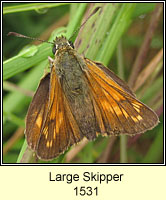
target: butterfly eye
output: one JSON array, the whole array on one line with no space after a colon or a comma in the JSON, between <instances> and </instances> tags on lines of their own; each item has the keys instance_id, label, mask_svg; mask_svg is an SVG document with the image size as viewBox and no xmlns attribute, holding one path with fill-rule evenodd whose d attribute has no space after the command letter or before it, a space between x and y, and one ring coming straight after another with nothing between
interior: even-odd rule
<instances>
[{"instance_id":1,"label":"butterfly eye","mask_svg":"<svg viewBox=\"0 0 166 200\"><path fill-rule=\"evenodd\" d=\"M69 45L74 49L74 45L72 41L68 41Z\"/></svg>"},{"instance_id":2,"label":"butterfly eye","mask_svg":"<svg viewBox=\"0 0 166 200\"><path fill-rule=\"evenodd\" d=\"M52 53L55 55L57 48L55 44L52 49Z\"/></svg>"}]
</instances>

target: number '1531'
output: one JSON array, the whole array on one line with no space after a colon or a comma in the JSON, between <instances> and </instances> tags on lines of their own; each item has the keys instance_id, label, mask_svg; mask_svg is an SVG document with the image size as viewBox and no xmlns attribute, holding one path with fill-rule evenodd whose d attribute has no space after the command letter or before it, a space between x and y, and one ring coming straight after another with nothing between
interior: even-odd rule
<instances>
[{"instance_id":1,"label":"number '1531'","mask_svg":"<svg viewBox=\"0 0 166 200\"><path fill-rule=\"evenodd\" d=\"M87 194L87 196L96 195L97 197L98 193L98 187L93 188L89 186L89 187L82 186L80 187L75 187L74 189L77 197L78 195L82 196L86 196Z\"/></svg>"}]
</instances>

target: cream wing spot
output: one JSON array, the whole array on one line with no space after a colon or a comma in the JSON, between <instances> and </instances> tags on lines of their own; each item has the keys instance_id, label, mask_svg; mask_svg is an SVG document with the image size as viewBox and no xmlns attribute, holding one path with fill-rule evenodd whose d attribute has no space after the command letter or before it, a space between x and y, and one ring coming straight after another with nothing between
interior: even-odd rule
<instances>
[{"instance_id":1,"label":"cream wing spot","mask_svg":"<svg viewBox=\"0 0 166 200\"><path fill-rule=\"evenodd\" d=\"M56 128L55 129L56 133L59 133L59 130L63 120L63 116L62 112L60 112L58 118L56 120Z\"/></svg>"},{"instance_id":2,"label":"cream wing spot","mask_svg":"<svg viewBox=\"0 0 166 200\"><path fill-rule=\"evenodd\" d=\"M144 119L139 115L138 114L137 118L139 121Z\"/></svg>"},{"instance_id":3,"label":"cream wing spot","mask_svg":"<svg viewBox=\"0 0 166 200\"><path fill-rule=\"evenodd\" d=\"M54 128L54 132L53 137L55 141L56 138L56 130Z\"/></svg>"},{"instance_id":4,"label":"cream wing spot","mask_svg":"<svg viewBox=\"0 0 166 200\"><path fill-rule=\"evenodd\" d=\"M50 142L48 141L47 140L46 147L49 148Z\"/></svg>"},{"instance_id":5,"label":"cream wing spot","mask_svg":"<svg viewBox=\"0 0 166 200\"><path fill-rule=\"evenodd\" d=\"M47 141L46 146L47 148L51 148L53 144L53 143L52 139L51 141Z\"/></svg>"},{"instance_id":6,"label":"cream wing spot","mask_svg":"<svg viewBox=\"0 0 166 200\"><path fill-rule=\"evenodd\" d=\"M122 113L119 107L120 106L114 106L113 108L115 112L117 115L118 116L122 115Z\"/></svg>"},{"instance_id":7,"label":"cream wing spot","mask_svg":"<svg viewBox=\"0 0 166 200\"><path fill-rule=\"evenodd\" d=\"M143 118L139 115L135 116L137 117L131 116L131 118L135 121L133 122L137 122L143 120Z\"/></svg>"},{"instance_id":8,"label":"cream wing spot","mask_svg":"<svg viewBox=\"0 0 166 200\"><path fill-rule=\"evenodd\" d=\"M55 136L56 139L56 134L59 133L59 126L60 125L56 124L55 132L57 133L54 134Z\"/></svg>"},{"instance_id":9,"label":"cream wing spot","mask_svg":"<svg viewBox=\"0 0 166 200\"><path fill-rule=\"evenodd\" d=\"M128 118L129 116L126 111L122 108L122 111L125 117Z\"/></svg>"},{"instance_id":10,"label":"cream wing spot","mask_svg":"<svg viewBox=\"0 0 166 200\"><path fill-rule=\"evenodd\" d=\"M130 117L132 118L134 122L138 122L138 119L136 117L132 116Z\"/></svg>"},{"instance_id":11,"label":"cream wing spot","mask_svg":"<svg viewBox=\"0 0 166 200\"><path fill-rule=\"evenodd\" d=\"M39 128L41 128L42 121L42 117L40 115L37 117L36 124L38 127Z\"/></svg>"},{"instance_id":12,"label":"cream wing spot","mask_svg":"<svg viewBox=\"0 0 166 200\"><path fill-rule=\"evenodd\" d=\"M48 137L48 128L45 127L43 130L43 133L45 136L46 141Z\"/></svg>"},{"instance_id":13,"label":"cream wing spot","mask_svg":"<svg viewBox=\"0 0 166 200\"><path fill-rule=\"evenodd\" d=\"M139 113L140 111L140 106L134 103L132 103L133 106L135 110Z\"/></svg>"},{"instance_id":14,"label":"cream wing spot","mask_svg":"<svg viewBox=\"0 0 166 200\"><path fill-rule=\"evenodd\" d=\"M46 141L48 137L48 132L45 136Z\"/></svg>"},{"instance_id":15,"label":"cream wing spot","mask_svg":"<svg viewBox=\"0 0 166 200\"><path fill-rule=\"evenodd\" d=\"M45 127L43 130L43 133L45 136L48 132L48 128Z\"/></svg>"},{"instance_id":16,"label":"cream wing spot","mask_svg":"<svg viewBox=\"0 0 166 200\"><path fill-rule=\"evenodd\" d=\"M63 119L63 115L61 111L59 114L58 122L60 126L61 124Z\"/></svg>"},{"instance_id":17,"label":"cream wing spot","mask_svg":"<svg viewBox=\"0 0 166 200\"><path fill-rule=\"evenodd\" d=\"M53 141L51 139L49 147L52 147Z\"/></svg>"},{"instance_id":18,"label":"cream wing spot","mask_svg":"<svg viewBox=\"0 0 166 200\"><path fill-rule=\"evenodd\" d=\"M135 107L134 108L139 114L140 111L141 110Z\"/></svg>"}]
</instances>

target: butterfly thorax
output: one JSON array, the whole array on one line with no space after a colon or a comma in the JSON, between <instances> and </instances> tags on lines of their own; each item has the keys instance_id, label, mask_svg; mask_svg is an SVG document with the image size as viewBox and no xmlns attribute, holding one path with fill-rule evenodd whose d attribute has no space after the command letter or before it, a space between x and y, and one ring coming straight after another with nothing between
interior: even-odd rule
<instances>
[{"instance_id":1,"label":"butterfly thorax","mask_svg":"<svg viewBox=\"0 0 166 200\"><path fill-rule=\"evenodd\" d=\"M55 70L58 77L65 91L67 90L71 92L70 94L74 96L80 95L84 93L87 87L84 78L83 74L83 70L86 66L86 65L83 60L83 58L79 55L78 54L74 48L74 46L64 37L59 37L61 38L56 38L54 47L56 48L55 57L53 66L55 66Z\"/></svg>"}]
</instances>

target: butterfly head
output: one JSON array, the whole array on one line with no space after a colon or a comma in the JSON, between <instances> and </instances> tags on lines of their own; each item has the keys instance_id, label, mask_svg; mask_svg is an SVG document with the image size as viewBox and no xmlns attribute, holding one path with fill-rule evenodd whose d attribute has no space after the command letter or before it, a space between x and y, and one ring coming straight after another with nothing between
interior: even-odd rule
<instances>
[{"instance_id":1,"label":"butterfly head","mask_svg":"<svg viewBox=\"0 0 166 200\"><path fill-rule=\"evenodd\" d=\"M52 51L54 55L59 51L67 50L74 49L74 46L72 42L67 40L64 36L60 36L62 37L56 37L56 39L54 41L54 45L52 49Z\"/></svg>"}]
</instances>

